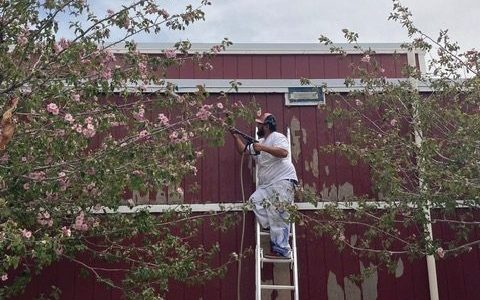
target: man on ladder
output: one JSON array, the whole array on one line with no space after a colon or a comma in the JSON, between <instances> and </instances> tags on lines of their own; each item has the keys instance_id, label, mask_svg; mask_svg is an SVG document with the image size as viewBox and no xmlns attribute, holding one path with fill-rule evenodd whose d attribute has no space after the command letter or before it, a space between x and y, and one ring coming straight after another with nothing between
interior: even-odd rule
<instances>
[{"instance_id":1,"label":"man on ladder","mask_svg":"<svg viewBox=\"0 0 480 300\"><path fill-rule=\"evenodd\" d=\"M271 113L265 113L256 120L257 126L257 132L259 139L258 143L245 144L237 131L233 130L231 132L234 137L237 150L240 153L246 152L252 156L256 163L258 178L257 187L256 191L252 194L249 200L252 205L258 222L263 229L270 232L271 256L281 258L292 258L292 251L289 242L290 228L288 211L286 207L294 202L294 188L298 181L295 169L289 157L289 143L286 136L276 131L276 119Z\"/></svg>"}]
</instances>

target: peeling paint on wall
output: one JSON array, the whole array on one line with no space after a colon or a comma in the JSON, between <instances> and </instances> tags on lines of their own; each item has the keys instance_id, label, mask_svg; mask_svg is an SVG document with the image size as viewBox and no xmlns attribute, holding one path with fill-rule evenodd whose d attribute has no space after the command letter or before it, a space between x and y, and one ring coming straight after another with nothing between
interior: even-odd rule
<instances>
[{"instance_id":1,"label":"peeling paint on wall","mask_svg":"<svg viewBox=\"0 0 480 300\"><path fill-rule=\"evenodd\" d=\"M358 239L358 236L356 234L352 234L354 235L351 235L350 240L350 244L353 246L355 246Z\"/></svg>"},{"instance_id":2,"label":"peeling paint on wall","mask_svg":"<svg viewBox=\"0 0 480 300\"><path fill-rule=\"evenodd\" d=\"M378 295L377 291L378 279L378 275L377 271L374 272L365 277L362 281L361 286L358 285L347 276L343 277L344 289L342 287L337 281L336 275L330 270L327 283L327 292L328 300L377 300ZM366 269L365 268L362 262L360 262L360 268L362 272ZM371 268L374 265L370 264Z\"/></svg>"},{"instance_id":3,"label":"peeling paint on wall","mask_svg":"<svg viewBox=\"0 0 480 300\"><path fill-rule=\"evenodd\" d=\"M378 272L376 271L365 278L363 279L361 286L362 286L362 290L363 300L376 300L378 296L377 285L378 287ZM360 269L362 273L365 269L365 268L362 262L360 262ZM374 266L371 263L370 266Z\"/></svg>"},{"instance_id":4,"label":"peeling paint on wall","mask_svg":"<svg viewBox=\"0 0 480 300\"><path fill-rule=\"evenodd\" d=\"M336 185L332 185L328 187L324 184L322 189L320 193L324 201L344 201L348 200L354 196L353 186L350 182L345 182L345 183L341 185L337 188L337 186Z\"/></svg>"},{"instance_id":5,"label":"peeling paint on wall","mask_svg":"<svg viewBox=\"0 0 480 300\"><path fill-rule=\"evenodd\" d=\"M351 280L347 277L344 278L345 294L345 300L361 300L361 291L359 287Z\"/></svg>"},{"instance_id":6,"label":"peeling paint on wall","mask_svg":"<svg viewBox=\"0 0 480 300\"><path fill-rule=\"evenodd\" d=\"M343 300L345 299L344 294L342 287L338 284L336 276L331 270L329 273L327 285L327 294L328 300Z\"/></svg>"},{"instance_id":7,"label":"peeling paint on wall","mask_svg":"<svg viewBox=\"0 0 480 300\"><path fill-rule=\"evenodd\" d=\"M397 262L397 264L395 272L395 277L398 278L402 276L404 271L404 266L403 262L401 258L399 258Z\"/></svg>"},{"instance_id":8,"label":"peeling paint on wall","mask_svg":"<svg viewBox=\"0 0 480 300\"><path fill-rule=\"evenodd\" d=\"M332 185L330 188L328 187L324 184L322 189L320 193L321 194L321 198L325 201L336 201L337 195L337 189L335 185Z\"/></svg>"},{"instance_id":9,"label":"peeling paint on wall","mask_svg":"<svg viewBox=\"0 0 480 300\"><path fill-rule=\"evenodd\" d=\"M306 130L300 127L300 121L294 116L291 121L290 123L291 135L292 157L296 163L298 161L301 153L301 149L300 138L302 138L302 141L305 145L307 141L306 132Z\"/></svg>"},{"instance_id":10,"label":"peeling paint on wall","mask_svg":"<svg viewBox=\"0 0 480 300\"><path fill-rule=\"evenodd\" d=\"M138 191L134 190L132 193L132 199L135 204L135 205L144 204L148 204L149 202L149 192L143 194Z\"/></svg>"},{"instance_id":11,"label":"peeling paint on wall","mask_svg":"<svg viewBox=\"0 0 480 300\"><path fill-rule=\"evenodd\" d=\"M353 186L351 183L347 182L346 182L338 187L338 201L344 201L348 200L354 196L353 190Z\"/></svg>"},{"instance_id":12,"label":"peeling paint on wall","mask_svg":"<svg viewBox=\"0 0 480 300\"><path fill-rule=\"evenodd\" d=\"M304 187L305 190L312 193L316 193L317 191L316 183L313 183L313 185L305 184Z\"/></svg>"},{"instance_id":13,"label":"peeling paint on wall","mask_svg":"<svg viewBox=\"0 0 480 300\"><path fill-rule=\"evenodd\" d=\"M135 205L150 204L167 204L167 197L166 193L162 190L158 190L156 193L154 203L150 198L150 192L141 193L140 191L134 190L132 193L132 200ZM168 188L168 195L169 203L184 203L184 196L176 192L177 188L176 186Z\"/></svg>"},{"instance_id":14,"label":"peeling paint on wall","mask_svg":"<svg viewBox=\"0 0 480 300\"><path fill-rule=\"evenodd\" d=\"M312 159L311 161L305 161L305 170L312 173L314 176L314 177L318 178L319 177L318 158L318 150L313 148Z\"/></svg>"},{"instance_id":15,"label":"peeling paint on wall","mask_svg":"<svg viewBox=\"0 0 480 300\"><path fill-rule=\"evenodd\" d=\"M156 203L159 204L163 204L167 203L167 198L165 192L163 190L159 191L161 190L157 191L156 196Z\"/></svg>"}]
</instances>

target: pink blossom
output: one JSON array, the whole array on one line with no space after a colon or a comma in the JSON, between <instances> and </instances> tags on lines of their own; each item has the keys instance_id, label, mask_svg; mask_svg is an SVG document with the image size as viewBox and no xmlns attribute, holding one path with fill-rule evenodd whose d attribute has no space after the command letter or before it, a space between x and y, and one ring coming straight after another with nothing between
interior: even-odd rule
<instances>
[{"instance_id":1,"label":"pink blossom","mask_svg":"<svg viewBox=\"0 0 480 300\"><path fill-rule=\"evenodd\" d=\"M3 281L7 281L8 279L8 275L7 274L3 274L1 277L2 282Z\"/></svg>"},{"instance_id":2,"label":"pink blossom","mask_svg":"<svg viewBox=\"0 0 480 300\"><path fill-rule=\"evenodd\" d=\"M185 195L184 194L184 192L182 188L180 187L177 188L177 193L181 196Z\"/></svg>"},{"instance_id":3,"label":"pink blossom","mask_svg":"<svg viewBox=\"0 0 480 300\"><path fill-rule=\"evenodd\" d=\"M177 131L173 131L169 136L169 137L172 142L176 141L176 140L178 137L178 133Z\"/></svg>"},{"instance_id":4,"label":"pink blossom","mask_svg":"<svg viewBox=\"0 0 480 300\"><path fill-rule=\"evenodd\" d=\"M361 58L361 61L365 63L369 63L371 58L367 53L366 55Z\"/></svg>"},{"instance_id":5,"label":"pink blossom","mask_svg":"<svg viewBox=\"0 0 480 300\"><path fill-rule=\"evenodd\" d=\"M25 229L22 229L21 232L23 237L26 237L24 238L30 239L32 235L32 232Z\"/></svg>"},{"instance_id":6,"label":"pink blossom","mask_svg":"<svg viewBox=\"0 0 480 300\"><path fill-rule=\"evenodd\" d=\"M363 102L361 100L357 99L355 99L355 103L358 107L359 106L363 105Z\"/></svg>"},{"instance_id":7,"label":"pink blossom","mask_svg":"<svg viewBox=\"0 0 480 300\"><path fill-rule=\"evenodd\" d=\"M53 46L54 50L54 52L58 54L59 53L63 50L63 49L59 43L55 43Z\"/></svg>"},{"instance_id":8,"label":"pink blossom","mask_svg":"<svg viewBox=\"0 0 480 300\"><path fill-rule=\"evenodd\" d=\"M70 237L71 235L71 230L65 226L64 225L61 229L62 231L62 235L66 237Z\"/></svg>"},{"instance_id":9,"label":"pink blossom","mask_svg":"<svg viewBox=\"0 0 480 300\"><path fill-rule=\"evenodd\" d=\"M59 45L64 49L68 48L70 46L71 42L62 37L59 42Z\"/></svg>"},{"instance_id":10,"label":"pink blossom","mask_svg":"<svg viewBox=\"0 0 480 300\"><path fill-rule=\"evenodd\" d=\"M154 14L158 12L159 11L157 7L155 6L157 5L152 5L148 7L146 11L146 12L150 14Z\"/></svg>"},{"instance_id":11,"label":"pink blossom","mask_svg":"<svg viewBox=\"0 0 480 300\"><path fill-rule=\"evenodd\" d=\"M162 113L161 112L158 116L159 121L161 126L167 126L169 125L169 121L168 117L167 117Z\"/></svg>"},{"instance_id":12,"label":"pink blossom","mask_svg":"<svg viewBox=\"0 0 480 300\"><path fill-rule=\"evenodd\" d=\"M145 174L143 171L139 170L134 170L132 173L133 175L140 176Z\"/></svg>"},{"instance_id":13,"label":"pink blossom","mask_svg":"<svg viewBox=\"0 0 480 300\"><path fill-rule=\"evenodd\" d=\"M219 103L216 104L217 108L222 109L223 109L223 104L219 102Z\"/></svg>"},{"instance_id":14,"label":"pink blossom","mask_svg":"<svg viewBox=\"0 0 480 300\"><path fill-rule=\"evenodd\" d=\"M138 111L139 112L134 112L133 115L134 118L139 121L143 121L145 119L144 114L145 114L145 110L142 106Z\"/></svg>"},{"instance_id":15,"label":"pink blossom","mask_svg":"<svg viewBox=\"0 0 480 300\"><path fill-rule=\"evenodd\" d=\"M59 184L60 188L60 191L65 191L67 188L69 184L68 183L69 180L68 179L66 176L65 172L59 172L58 175L59 178L57 180Z\"/></svg>"},{"instance_id":16,"label":"pink blossom","mask_svg":"<svg viewBox=\"0 0 480 300\"><path fill-rule=\"evenodd\" d=\"M223 48L219 45L216 45L212 47L211 50L214 54L215 54L219 53L222 49Z\"/></svg>"},{"instance_id":17,"label":"pink blossom","mask_svg":"<svg viewBox=\"0 0 480 300\"><path fill-rule=\"evenodd\" d=\"M263 114L262 113L261 109L257 111L257 117L259 117ZM235 104L237 104L236 102Z\"/></svg>"},{"instance_id":18,"label":"pink blossom","mask_svg":"<svg viewBox=\"0 0 480 300\"><path fill-rule=\"evenodd\" d=\"M343 242L344 240L345 242L345 238L346 239L344 234L342 233L338 236L338 240Z\"/></svg>"},{"instance_id":19,"label":"pink blossom","mask_svg":"<svg viewBox=\"0 0 480 300\"><path fill-rule=\"evenodd\" d=\"M85 137L89 138L93 138L91 137L95 136L96 132L95 128L93 124L88 124L87 123L86 128L83 128L82 133Z\"/></svg>"},{"instance_id":20,"label":"pink blossom","mask_svg":"<svg viewBox=\"0 0 480 300\"><path fill-rule=\"evenodd\" d=\"M385 71L385 69L383 68L381 68L379 69L380 73L384 73Z\"/></svg>"},{"instance_id":21,"label":"pink blossom","mask_svg":"<svg viewBox=\"0 0 480 300\"><path fill-rule=\"evenodd\" d=\"M41 171L36 171L31 173L27 176L31 179L36 182L40 182L44 180L45 180L45 172Z\"/></svg>"},{"instance_id":22,"label":"pink blossom","mask_svg":"<svg viewBox=\"0 0 480 300\"><path fill-rule=\"evenodd\" d=\"M107 9L107 13L108 17L112 17L110 16L114 15L115 12L111 9Z\"/></svg>"},{"instance_id":23,"label":"pink blossom","mask_svg":"<svg viewBox=\"0 0 480 300\"><path fill-rule=\"evenodd\" d=\"M80 100L80 95L78 94L74 94L73 93L72 98L75 102L79 102Z\"/></svg>"},{"instance_id":24,"label":"pink blossom","mask_svg":"<svg viewBox=\"0 0 480 300\"><path fill-rule=\"evenodd\" d=\"M63 254L63 248L60 247L55 249L55 253L59 256Z\"/></svg>"},{"instance_id":25,"label":"pink blossom","mask_svg":"<svg viewBox=\"0 0 480 300\"><path fill-rule=\"evenodd\" d=\"M54 103L49 103L47 106L47 111L54 115L58 115L59 114L59 110L58 106Z\"/></svg>"},{"instance_id":26,"label":"pink blossom","mask_svg":"<svg viewBox=\"0 0 480 300\"><path fill-rule=\"evenodd\" d=\"M126 29L128 29L130 26L130 19L127 17L126 17L123 23L123 27Z\"/></svg>"},{"instance_id":27,"label":"pink blossom","mask_svg":"<svg viewBox=\"0 0 480 300\"><path fill-rule=\"evenodd\" d=\"M93 124L94 119L93 118L89 116L90 117L87 117L84 121L85 124Z\"/></svg>"},{"instance_id":28,"label":"pink blossom","mask_svg":"<svg viewBox=\"0 0 480 300\"><path fill-rule=\"evenodd\" d=\"M28 39L27 36L28 32L27 30L23 30L19 36L18 36L16 40L18 45L23 46L28 43Z\"/></svg>"},{"instance_id":29,"label":"pink blossom","mask_svg":"<svg viewBox=\"0 0 480 300\"><path fill-rule=\"evenodd\" d=\"M71 128L73 130L74 130L78 133L82 133L82 125L78 124L74 124Z\"/></svg>"},{"instance_id":30,"label":"pink blossom","mask_svg":"<svg viewBox=\"0 0 480 300\"><path fill-rule=\"evenodd\" d=\"M112 62L115 62L116 60L116 58L112 51L109 49L108 49L104 51L104 55L105 55L103 59L105 64Z\"/></svg>"},{"instance_id":31,"label":"pink blossom","mask_svg":"<svg viewBox=\"0 0 480 300\"><path fill-rule=\"evenodd\" d=\"M443 248L442 247L438 247L440 248L437 248L436 252L439 257L442 258L445 256L445 252Z\"/></svg>"},{"instance_id":32,"label":"pink blossom","mask_svg":"<svg viewBox=\"0 0 480 300\"><path fill-rule=\"evenodd\" d=\"M26 157L22 157L21 160L23 162L27 162L27 158Z\"/></svg>"},{"instance_id":33,"label":"pink blossom","mask_svg":"<svg viewBox=\"0 0 480 300\"><path fill-rule=\"evenodd\" d=\"M190 166L190 169L195 176L197 175L197 171L198 171L196 167L194 166Z\"/></svg>"},{"instance_id":34,"label":"pink blossom","mask_svg":"<svg viewBox=\"0 0 480 300\"><path fill-rule=\"evenodd\" d=\"M174 49L167 49L163 50L163 52L166 57L166 58L171 59L175 58L176 56L176 50Z\"/></svg>"},{"instance_id":35,"label":"pink blossom","mask_svg":"<svg viewBox=\"0 0 480 300\"><path fill-rule=\"evenodd\" d=\"M79 231L86 231L88 230L88 226L85 222L84 216L85 217L83 212L79 212L81 213L76 217L75 223L73 226L73 228Z\"/></svg>"},{"instance_id":36,"label":"pink blossom","mask_svg":"<svg viewBox=\"0 0 480 300\"><path fill-rule=\"evenodd\" d=\"M147 130L142 130L139 134L139 138L143 138L148 136L149 134Z\"/></svg>"},{"instance_id":37,"label":"pink blossom","mask_svg":"<svg viewBox=\"0 0 480 300\"><path fill-rule=\"evenodd\" d=\"M205 121L208 120L208 119L211 114L212 113L208 110L213 106L209 105L203 105L201 109L197 112L196 116L201 120Z\"/></svg>"},{"instance_id":38,"label":"pink blossom","mask_svg":"<svg viewBox=\"0 0 480 300\"><path fill-rule=\"evenodd\" d=\"M102 79L106 80L110 80L112 78L112 74L111 70L107 67L106 68L102 70L101 77Z\"/></svg>"},{"instance_id":39,"label":"pink blossom","mask_svg":"<svg viewBox=\"0 0 480 300\"><path fill-rule=\"evenodd\" d=\"M39 212L37 215L37 222L41 225L46 226L47 224L50 228L53 224L53 220L51 218L50 214L47 212Z\"/></svg>"},{"instance_id":40,"label":"pink blossom","mask_svg":"<svg viewBox=\"0 0 480 300\"><path fill-rule=\"evenodd\" d=\"M69 113L67 113L64 117L64 119L65 121L71 123L69 124L73 124L75 121L75 120L71 114Z\"/></svg>"},{"instance_id":41,"label":"pink blossom","mask_svg":"<svg viewBox=\"0 0 480 300\"><path fill-rule=\"evenodd\" d=\"M138 69L140 74L143 75L147 72L147 67L145 63L141 62L138 65Z\"/></svg>"},{"instance_id":42,"label":"pink blossom","mask_svg":"<svg viewBox=\"0 0 480 300\"><path fill-rule=\"evenodd\" d=\"M392 119L390 122L391 127L392 126L396 126L398 122L396 119Z\"/></svg>"},{"instance_id":43,"label":"pink blossom","mask_svg":"<svg viewBox=\"0 0 480 300\"><path fill-rule=\"evenodd\" d=\"M162 15L164 19L165 19L169 18L170 14L165 10L163 9L159 11L159 14Z\"/></svg>"},{"instance_id":44,"label":"pink blossom","mask_svg":"<svg viewBox=\"0 0 480 300\"><path fill-rule=\"evenodd\" d=\"M25 190L29 190L30 189L30 185L27 183L26 182L23 186L24 191Z\"/></svg>"},{"instance_id":45,"label":"pink blossom","mask_svg":"<svg viewBox=\"0 0 480 300\"><path fill-rule=\"evenodd\" d=\"M213 70L213 65L211 63L207 62L200 65L200 67L204 70Z\"/></svg>"}]
</instances>

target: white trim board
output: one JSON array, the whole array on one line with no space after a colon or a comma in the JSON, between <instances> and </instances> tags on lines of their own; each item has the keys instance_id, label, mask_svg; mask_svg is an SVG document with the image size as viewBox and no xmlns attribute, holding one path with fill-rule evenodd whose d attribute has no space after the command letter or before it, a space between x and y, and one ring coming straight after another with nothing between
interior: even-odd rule
<instances>
[{"instance_id":1,"label":"white trim board","mask_svg":"<svg viewBox=\"0 0 480 300\"><path fill-rule=\"evenodd\" d=\"M330 46L326 46L319 43L235 43L220 53L221 55L236 54L331 54L330 49L332 46L342 48L348 54L360 54L363 52L354 46L357 46L364 50L371 50L378 54L391 54L398 53L404 54L410 51L401 47L402 43L360 43L355 45L347 43L335 43ZM142 53L149 54L160 54L165 49L170 49L174 48L174 43L137 43L137 50ZM219 44L211 43L193 43L189 53L202 52L208 51L214 46ZM111 48L112 52L117 53L126 53L127 51L124 45L120 44ZM422 53L424 52L415 49L415 53Z\"/></svg>"},{"instance_id":2,"label":"white trim board","mask_svg":"<svg viewBox=\"0 0 480 300\"><path fill-rule=\"evenodd\" d=\"M98 209L91 208L93 213L101 214L105 213L109 214L117 212L118 213L134 213L140 210L147 210L151 213L161 213L170 210L180 210L185 208L189 209L193 212L216 212L225 211L238 212L244 210L247 206L242 203L210 203L206 204L173 204L151 205L139 205L134 207L124 206L120 206L117 210L108 209L104 208ZM308 202L297 202L293 204L301 211L310 211L323 210L332 205L336 206L340 209L346 210L359 208L358 202L319 202L315 205ZM380 201L374 202L368 202L369 205L375 205L377 209L383 209L392 204L388 204L385 202ZM457 201L458 208L467 208L463 201ZM441 207L433 207L433 209L439 208ZM252 209L246 209L250 211Z\"/></svg>"},{"instance_id":3,"label":"white trim board","mask_svg":"<svg viewBox=\"0 0 480 300\"><path fill-rule=\"evenodd\" d=\"M197 86L204 86L207 92L212 93L219 93L223 92L234 93L288 93L288 87L301 87L300 79L244 79L234 80L241 85L238 85L238 91L233 90L230 84L233 80L227 79L166 79L166 82L175 84L178 88L178 93L188 93L198 91ZM353 86L347 87L344 79L310 79L311 85L304 85L304 87L319 86L327 86L327 91L334 92L349 92L363 89L365 85L361 83L359 79L355 79ZM145 85L145 92L156 92L164 88L164 85ZM429 87L418 81L417 86L420 92L427 92L432 90ZM390 78L385 81L392 83L396 83L410 80L406 78ZM131 84L130 88L136 88L139 86Z\"/></svg>"}]
</instances>

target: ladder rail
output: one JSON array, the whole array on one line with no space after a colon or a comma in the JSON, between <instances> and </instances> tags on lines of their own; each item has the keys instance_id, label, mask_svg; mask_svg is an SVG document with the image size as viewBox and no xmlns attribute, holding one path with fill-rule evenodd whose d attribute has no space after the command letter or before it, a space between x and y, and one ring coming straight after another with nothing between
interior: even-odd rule
<instances>
[{"instance_id":1,"label":"ladder rail","mask_svg":"<svg viewBox=\"0 0 480 300\"><path fill-rule=\"evenodd\" d=\"M261 244L260 227L259 223L255 220L255 233L256 237L255 258L255 269L256 291L256 300L261 300L261 289L262 291L261 284L261 255L262 257L261 250Z\"/></svg>"},{"instance_id":2,"label":"ladder rail","mask_svg":"<svg viewBox=\"0 0 480 300\"><path fill-rule=\"evenodd\" d=\"M297 249L296 232L296 228L295 223L291 223L292 245L292 253L293 259L292 266L294 293L294 300L299 300L298 276L298 268ZM289 148L288 155L289 160L292 161L291 144L291 132L290 127L287 127L287 136Z\"/></svg>"}]
</instances>

